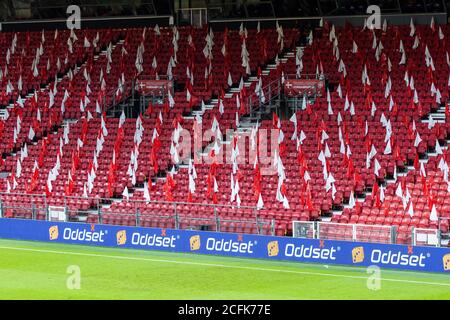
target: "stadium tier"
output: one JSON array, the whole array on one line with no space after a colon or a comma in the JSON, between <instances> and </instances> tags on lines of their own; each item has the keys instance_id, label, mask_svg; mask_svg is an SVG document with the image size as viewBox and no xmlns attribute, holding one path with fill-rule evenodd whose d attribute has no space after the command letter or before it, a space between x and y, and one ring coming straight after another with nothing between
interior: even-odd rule
<instances>
[{"instance_id":1,"label":"stadium tier","mask_svg":"<svg viewBox=\"0 0 450 320\"><path fill-rule=\"evenodd\" d=\"M292 234L292 221L329 221L341 224L360 224L397 227L397 243L409 243L412 227L449 232L450 207L447 142L450 122L448 102L450 81L449 27L432 22L426 25L387 25L375 30L350 26L336 27L329 23L311 30L283 27L247 29L243 23L239 29L214 30L210 28L152 26L145 28L0 33L0 111L1 163L0 196L3 217L47 219L50 208L65 207L71 221L170 228L199 228L207 226L219 231L284 235ZM159 95L142 94L136 100L137 83L158 83L164 78L173 86ZM324 89L287 92L293 80L317 81ZM336 238L345 239L353 235L331 228L321 230ZM366 239L382 241L384 236L372 230Z\"/></svg>"}]
</instances>

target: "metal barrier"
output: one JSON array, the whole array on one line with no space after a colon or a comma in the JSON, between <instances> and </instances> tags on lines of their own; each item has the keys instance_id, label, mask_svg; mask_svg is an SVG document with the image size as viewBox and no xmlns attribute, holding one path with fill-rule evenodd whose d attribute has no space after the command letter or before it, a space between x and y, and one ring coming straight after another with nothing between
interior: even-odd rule
<instances>
[{"instance_id":1,"label":"metal barrier","mask_svg":"<svg viewBox=\"0 0 450 320\"><path fill-rule=\"evenodd\" d=\"M271 110L272 105L274 101L281 98L282 90L281 77L270 82L264 86L259 88L259 90L255 92L254 91L247 97L246 108L247 114L250 114L254 112L260 110L263 114L266 110L265 109L267 106L267 110Z\"/></svg>"},{"instance_id":2,"label":"metal barrier","mask_svg":"<svg viewBox=\"0 0 450 320\"><path fill-rule=\"evenodd\" d=\"M336 223L330 222L293 221L293 237L327 240L339 240L363 242L416 245L427 246L439 246L443 245L442 238L442 233L440 229L416 228L412 227L406 230L398 229L397 226L375 225L353 224Z\"/></svg>"},{"instance_id":3,"label":"metal barrier","mask_svg":"<svg viewBox=\"0 0 450 320\"><path fill-rule=\"evenodd\" d=\"M111 90L104 95L99 103L101 111L111 113L118 117L122 111L127 109L126 107L130 105L128 100L131 99L133 100L135 96L135 78L122 84L120 88L122 92L120 95L116 95L120 87L114 88L116 89ZM130 113L127 116L131 117Z\"/></svg>"},{"instance_id":4,"label":"metal barrier","mask_svg":"<svg viewBox=\"0 0 450 320\"><path fill-rule=\"evenodd\" d=\"M440 246L441 241L441 237L440 233L438 229L417 228L413 228L412 231L412 245L433 246Z\"/></svg>"},{"instance_id":5,"label":"metal barrier","mask_svg":"<svg viewBox=\"0 0 450 320\"><path fill-rule=\"evenodd\" d=\"M58 198L49 198L45 195L0 193L0 217L42 220L57 220L58 218L50 219L51 208L56 207L54 217L65 217L64 221L73 221L106 224L114 224L147 227L159 227L181 229L193 229L214 231L251 233L267 235L275 235L275 219L262 219L258 214L257 207L198 203L136 200L132 201L121 200L126 204L119 208L105 208L105 204L109 206L120 199L74 197L68 196L62 196ZM240 213L246 213L249 218L240 218L229 215L234 210L240 210Z\"/></svg>"},{"instance_id":6,"label":"metal barrier","mask_svg":"<svg viewBox=\"0 0 450 320\"><path fill-rule=\"evenodd\" d=\"M324 239L343 240L365 242L388 243L395 243L395 226L373 225L351 224L344 224L324 222L319 222L317 225L317 237L320 239Z\"/></svg>"}]
</instances>

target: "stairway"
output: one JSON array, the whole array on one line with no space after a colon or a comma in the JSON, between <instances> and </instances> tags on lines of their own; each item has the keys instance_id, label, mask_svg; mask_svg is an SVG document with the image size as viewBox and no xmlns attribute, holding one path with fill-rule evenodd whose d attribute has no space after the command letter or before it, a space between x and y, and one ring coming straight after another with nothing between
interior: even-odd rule
<instances>
[{"instance_id":1,"label":"stairway","mask_svg":"<svg viewBox=\"0 0 450 320\"><path fill-rule=\"evenodd\" d=\"M235 135L249 135L251 131L261 120L262 116L271 114L271 108L265 108L264 110L252 111L250 114L240 117L239 121L239 125L233 133L227 135L221 142L222 145L229 145ZM286 63L290 59L295 57L295 53L292 51L287 51L283 53L279 59L279 63ZM243 86L248 88L259 79L256 76L252 75L243 81ZM266 65L260 72L264 75L268 75L272 69L273 70L277 68L276 62ZM225 98L231 98L236 93L240 92L239 86L232 86L225 94ZM215 144L211 144L206 146L203 151L199 152L198 156L206 156ZM218 107L218 99L212 99L205 109L206 110ZM195 116L198 112L201 116L205 111L197 112L193 111ZM268 104L267 100L264 105Z\"/></svg>"}]
</instances>

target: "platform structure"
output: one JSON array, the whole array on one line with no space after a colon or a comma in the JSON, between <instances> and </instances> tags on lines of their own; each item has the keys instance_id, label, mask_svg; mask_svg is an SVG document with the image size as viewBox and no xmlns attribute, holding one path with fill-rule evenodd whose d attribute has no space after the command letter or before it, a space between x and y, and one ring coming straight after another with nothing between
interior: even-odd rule
<instances>
[{"instance_id":1,"label":"platform structure","mask_svg":"<svg viewBox=\"0 0 450 320\"><path fill-rule=\"evenodd\" d=\"M154 106L157 105L162 105L165 103L169 103L169 97L174 97L174 80L172 77L162 76L157 77L151 76L139 76L135 81L135 91L138 98L139 104L139 112L144 115L150 104Z\"/></svg>"},{"instance_id":2,"label":"platform structure","mask_svg":"<svg viewBox=\"0 0 450 320\"><path fill-rule=\"evenodd\" d=\"M325 76L318 76L314 74L312 75L305 74L298 77L295 75L288 75L284 81L283 90L284 97L288 108L295 112L299 109L303 110L307 108L306 107L307 102L314 103L317 97L325 96L326 92L326 85Z\"/></svg>"}]
</instances>

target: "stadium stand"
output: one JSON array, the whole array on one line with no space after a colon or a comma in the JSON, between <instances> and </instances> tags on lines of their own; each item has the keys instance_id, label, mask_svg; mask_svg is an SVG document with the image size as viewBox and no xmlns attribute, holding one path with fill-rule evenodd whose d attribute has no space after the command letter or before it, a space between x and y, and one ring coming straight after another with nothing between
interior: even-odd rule
<instances>
[{"instance_id":1,"label":"stadium stand","mask_svg":"<svg viewBox=\"0 0 450 320\"><path fill-rule=\"evenodd\" d=\"M449 125L448 88L450 84L448 25L415 25L412 20L410 25L398 26L385 24L378 30L350 26L336 27L328 22L313 30L283 27L247 29L243 23L239 29L213 30L207 27L160 27L120 29L0 33L1 122L0 130L2 157L0 171L10 174L0 182L3 217L46 219L48 206L67 206L70 220L110 224L189 228L213 225L213 229L229 232L291 234L293 221L328 221L345 224L394 225L398 227L398 241L407 243L412 227L438 229L448 233L450 212L447 138ZM323 93L303 98L292 108L264 108L272 97L280 94L287 79L303 79L307 74L319 79L326 78L327 87ZM130 101L136 79L166 79L174 80L174 92L168 91L162 100L145 100L145 111L135 116L116 108L121 103ZM209 129L213 136L189 153L180 153L184 132L193 138L200 128ZM270 145L278 145L277 152L269 152L270 165L262 164L261 150ZM332 228L328 231L330 237L345 238ZM263 140L261 132L275 133ZM270 166L272 174L263 174ZM260 229L255 218L263 223ZM254 157L258 145L260 154Z\"/></svg>"}]
</instances>

